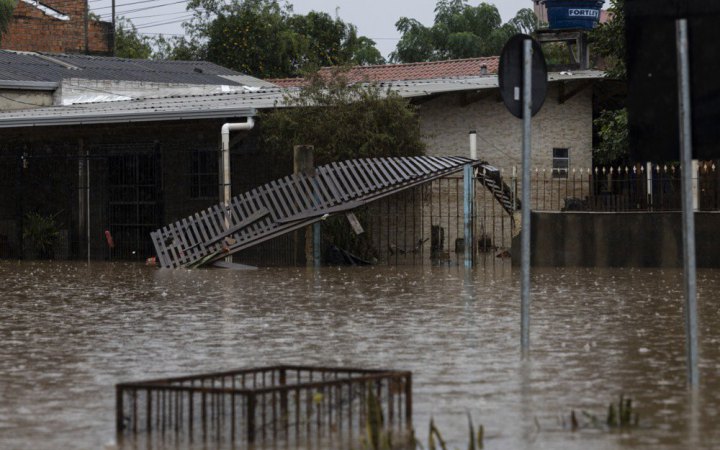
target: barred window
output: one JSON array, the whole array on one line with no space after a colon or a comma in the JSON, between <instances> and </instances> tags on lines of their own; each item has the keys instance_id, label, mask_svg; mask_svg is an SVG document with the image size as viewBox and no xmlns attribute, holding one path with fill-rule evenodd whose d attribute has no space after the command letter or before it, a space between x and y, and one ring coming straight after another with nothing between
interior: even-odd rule
<instances>
[{"instance_id":1,"label":"barred window","mask_svg":"<svg viewBox=\"0 0 720 450\"><path fill-rule=\"evenodd\" d=\"M218 178L218 150L210 148L197 148L192 150L192 159L190 175L190 197L195 199L210 198L216 199L218 196L219 183Z\"/></svg>"},{"instance_id":2,"label":"barred window","mask_svg":"<svg viewBox=\"0 0 720 450\"><path fill-rule=\"evenodd\" d=\"M569 162L569 148L553 148L553 158L552 173L554 178L568 178Z\"/></svg>"}]
</instances>

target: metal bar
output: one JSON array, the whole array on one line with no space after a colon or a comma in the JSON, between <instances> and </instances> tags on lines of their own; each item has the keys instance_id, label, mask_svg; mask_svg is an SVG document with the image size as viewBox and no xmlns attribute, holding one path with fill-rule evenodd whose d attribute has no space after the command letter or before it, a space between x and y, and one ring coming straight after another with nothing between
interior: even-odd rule
<instances>
[{"instance_id":1,"label":"metal bar","mask_svg":"<svg viewBox=\"0 0 720 450\"><path fill-rule=\"evenodd\" d=\"M473 251L474 247L473 242L473 221L474 188L473 183L474 177L472 165L466 165L464 168L463 190L464 206L464 264L465 268L472 268L473 264Z\"/></svg>"},{"instance_id":2,"label":"metal bar","mask_svg":"<svg viewBox=\"0 0 720 450\"><path fill-rule=\"evenodd\" d=\"M699 384L698 355L698 329L697 324L695 230L693 201L692 156L692 131L690 85L688 39L688 28L686 19L676 20L678 64L680 138L682 179L682 200L684 265L685 315L687 366L688 385L696 388Z\"/></svg>"},{"instance_id":3,"label":"metal bar","mask_svg":"<svg viewBox=\"0 0 720 450\"><path fill-rule=\"evenodd\" d=\"M531 241L530 184L531 143L532 61L532 40L524 40L523 51L523 133L522 158L523 175L522 184L522 219L521 242L521 321L521 350L524 358L528 356L530 342L529 338L530 290L530 245Z\"/></svg>"}]
</instances>

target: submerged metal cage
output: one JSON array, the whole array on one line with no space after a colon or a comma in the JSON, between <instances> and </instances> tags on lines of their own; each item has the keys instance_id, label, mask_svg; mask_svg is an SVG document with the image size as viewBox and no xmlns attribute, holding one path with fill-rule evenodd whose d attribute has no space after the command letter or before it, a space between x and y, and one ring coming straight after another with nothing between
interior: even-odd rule
<instances>
[{"instance_id":1,"label":"submerged metal cage","mask_svg":"<svg viewBox=\"0 0 720 450\"><path fill-rule=\"evenodd\" d=\"M381 411L384 430L408 436L412 428L412 378L410 372L402 371L295 366L274 366L260 368L120 384L116 385L116 426L118 441L135 438L135 446L157 448L173 444L212 443L215 448L247 444L268 443L303 447L320 442L345 442L345 447L361 443L361 433L369 422L377 419L367 409Z\"/></svg>"}]
</instances>

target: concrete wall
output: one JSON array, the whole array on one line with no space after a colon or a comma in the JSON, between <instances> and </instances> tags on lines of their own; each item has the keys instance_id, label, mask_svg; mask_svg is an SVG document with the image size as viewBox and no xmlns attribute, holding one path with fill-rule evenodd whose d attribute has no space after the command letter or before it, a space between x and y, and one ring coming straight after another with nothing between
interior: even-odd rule
<instances>
[{"instance_id":1,"label":"concrete wall","mask_svg":"<svg viewBox=\"0 0 720 450\"><path fill-rule=\"evenodd\" d=\"M463 94L446 94L420 104L419 112L428 154L438 156L452 155L469 156L468 133L472 130L477 131L478 157L499 168L510 170L513 165L520 167L522 138L522 121L511 115L500 99L499 90L490 90L474 97ZM542 109L533 119L532 141L533 149L533 167L551 169L553 148L569 148L570 167L591 168L592 156L592 86L588 87L563 103L559 102L560 87L558 83L552 83Z\"/></svg>"},{"instance_id":2,"label":"concrete wall","mask_svg":"<svg viewBox=\"0 0 720 450\"><path fill-rule=\"evenodd\" d=\"M532 266L568 267L572 266L591 267L683 267L681 212L596 213L592 212L541 213L533 212L532 217ZM717 232L720 228L720 212L701 212L695 214L698 267L720 268L720 248L717 242ZM512 255L514 264L520 265L520 235L513 239Z\"/></svg>"},{"instance_id":3,"label":"concrete wall","mask_svg":"<svg viewBox=\"0 0 720 450\"><path fill-rule=\"evenodd\" d=\"M53 102L53 93L49 91L19 90L0 90L0 111L4 111L24 109L46 106L52 106Z\"/></svg>"}]
</instances>

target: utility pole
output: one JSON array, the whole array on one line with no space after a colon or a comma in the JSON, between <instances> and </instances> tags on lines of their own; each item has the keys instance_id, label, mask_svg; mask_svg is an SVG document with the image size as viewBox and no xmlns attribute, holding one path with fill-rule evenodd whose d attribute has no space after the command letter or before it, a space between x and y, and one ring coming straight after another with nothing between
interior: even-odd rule
<instances>
[{"instance_id":1,"label":"utility pole","mask_svg":"<svg viewBox=\"0 0 720 450\"><path fill-rule=\"evenodd\" d=\"M116 4L116 0L112 0L112 35L111 33L112 39L112 55L115 56L116 50L116 8L115 10Z\"/></svg>"},{"instance_id":2,"label":"utility pole","mask_svg":"<svg viewBox=\"0 0 720 450\"><path fill-rule=\"evenodd\" d=\"M89 5L88 0L86 0L85 3L84 26L84 38L85 54L89 54Z\"/></svg>"}]
</instances>

